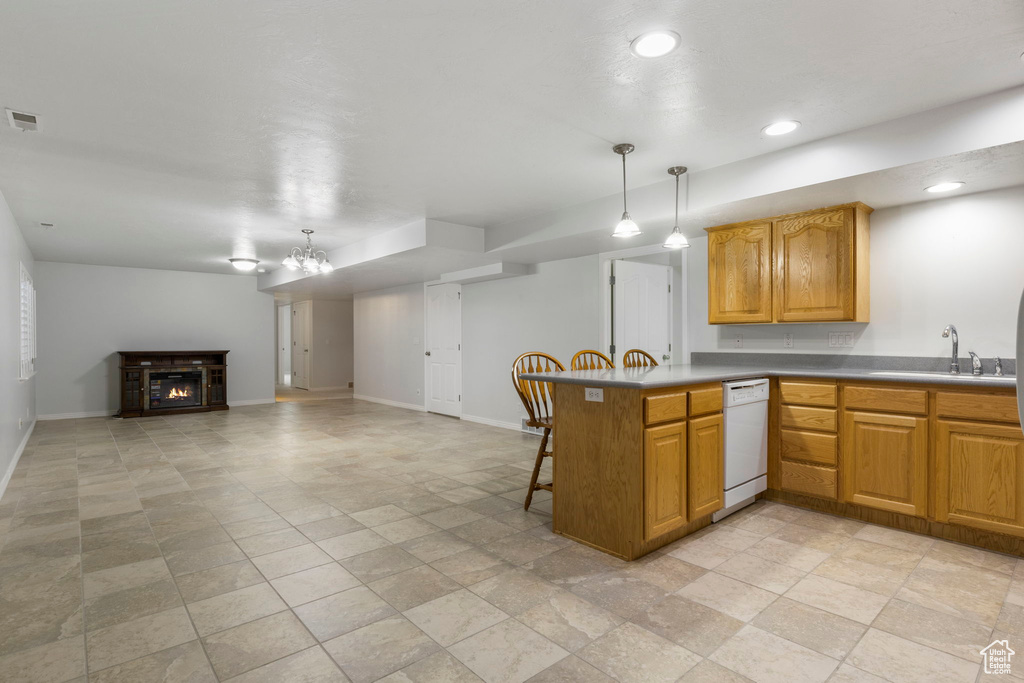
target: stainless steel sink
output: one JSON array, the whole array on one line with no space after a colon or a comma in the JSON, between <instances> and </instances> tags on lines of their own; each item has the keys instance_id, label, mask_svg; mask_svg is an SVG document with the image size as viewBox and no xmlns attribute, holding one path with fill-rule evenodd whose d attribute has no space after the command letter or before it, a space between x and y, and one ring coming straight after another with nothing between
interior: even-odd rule
<instances>
[{"instance_id":1,"label":"stainless steel sink","mask_svg":"<svg viewBox=\"0 0 1024 683\"><path fill-rule=\"evenodd\" d=\"M1003 383L1012 384L1016 379L1012 376L1005 376L985 375L981 376L971 375L959 375L950 373L936 372L908 371L873 371L868 374L875 376L898 377L929 378L969 382L982 379L995 383Z\"/></svg>"}]
</instances>

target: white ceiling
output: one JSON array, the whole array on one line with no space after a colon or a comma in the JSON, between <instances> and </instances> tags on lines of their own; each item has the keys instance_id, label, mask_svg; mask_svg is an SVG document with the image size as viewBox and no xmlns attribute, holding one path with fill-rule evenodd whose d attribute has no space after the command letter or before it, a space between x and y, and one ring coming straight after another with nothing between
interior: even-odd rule
<instances>
[{"instance_id":1,"label":"white ceiling","mask_svg":"<svg viewBox=\"0 0 1024 683\"><path fill-rule=\"evenodd\" d=\"M53 2L6 0L0 5L0 104L40 115L38 134L0 128L0 186L37 259L230 273L228 256L254 256L274 267L300 237L299 227L315 227L317 244L329 250L424 217L486 228L613 194L619 185L619 162L609 146L626 140L638 146L629 159L631 188L662 181L666 166L713 167L1024 83L1024 4L1017 0L901 0L653 1L602 0L491 2L460 0L357 2L281 0ZM683 47L662 60L638 60L628 53L628 40L655 26L680 32ZM765 138L759 128L782 117L805 123L790 137Z\"/></svg>"}]
</instances>

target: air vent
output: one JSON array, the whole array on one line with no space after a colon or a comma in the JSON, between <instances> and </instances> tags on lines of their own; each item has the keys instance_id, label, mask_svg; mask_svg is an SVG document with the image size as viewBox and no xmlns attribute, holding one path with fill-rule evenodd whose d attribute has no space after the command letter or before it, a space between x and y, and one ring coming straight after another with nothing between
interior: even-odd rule
<instances>
[{"instance_id":1,"label":"air vent","mask_svg":"<svg viewBox=\"0 0 1024 683\"><path fill-rule=\"evenodd\" d=\"M543 429L535 427L528 426L526 418L522 418L521 428L523 432L539 435L543 435Z\"/></svg>"},{"instance_id":2,"label":"air vent","mask_svg":"<svg viewBox=\"0 0 1024 683\"><path fill-rule=\"evenodd\" d=\"M42 228L47 230L55 228L54 223L46 222L40 222L39 225Z\"/></svg>"},{"instance_id":3,"label":"air vent","mask_svg":"<svg viewBox=\"0 0 1024 683\"><path fill-rule=\"evenodd\" d=\"M7 109L6 111L8 120L11 127L18 129L24 132L36 131L38 127L37 115Z\"/></svg>"}]
</instances>

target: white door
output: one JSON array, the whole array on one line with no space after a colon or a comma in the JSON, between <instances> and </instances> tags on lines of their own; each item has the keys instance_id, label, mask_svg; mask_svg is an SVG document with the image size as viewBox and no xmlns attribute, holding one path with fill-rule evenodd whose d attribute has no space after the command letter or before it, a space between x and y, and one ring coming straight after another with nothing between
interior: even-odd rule
<instances>
[{"instance_id":1,"label":"white door","mask_svg":"<svg viewBox=\"0 0 1024 683\"><path fill-rule=\"evenodd\" d=\"M427 411L461 417L461 286L457 284L428 285L426 301L426 321L427 325L425 358L427 367Z\"/></svg>"},{"instance_id":2,"label":"white door","mask_svg":"<svg viewBox=\"0 0 1024 683\"><path fill-rule=\"evenodd\" d=\"M309 301L292 304L292 387L309 390L309 353L311 314Z\"/></svg>"},{"instance_id":3,"label":"white door","mask_svg":"<svg viewBox=\"0 0 1024 683\"><path fill-rule=\"evenodd\" d=\"M278 306L278 313L278 371L277 384L287 385L291 384L291 358L292 354L291 347L291 306Z\"/></svg>"},{"instance_id":4,"label":"white door","mask_svg":"<svg viewBox=\"0 0 1024 683\"><path fill-rule=\"evenodd\" d=\"M613 341L615 348L615 360L617 364L628 349L638 348L648 352L661 364L671 364L671 341L672 319L670 286L672 278L672 267L621 260L615 260L613 264L614 281L613 290Z\"/></svg>"}]
</instances>

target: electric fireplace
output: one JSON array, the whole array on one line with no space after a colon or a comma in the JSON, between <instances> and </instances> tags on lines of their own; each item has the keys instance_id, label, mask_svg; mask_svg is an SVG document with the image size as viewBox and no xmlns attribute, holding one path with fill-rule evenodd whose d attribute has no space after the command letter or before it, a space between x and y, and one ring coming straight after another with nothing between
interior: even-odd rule
<instances>
[{"instance_id":1,"label":"electric fireplace","mask_svg":"<svg viewBox=\"0 0 1024 683\"><path fill-rule=\"evenodd\" d=\"M202 405L202 371L193 371L189 372L149 372L149 410L188 407Z\"/></svg>"},{"instance_id":2,"label":"electric fireplace","mask_svg":"<svg viewBox=\"0 0 1024 683\"><path fill-rule=\"evenodd\" d=\"M227 350L212 351L120 351L120 388L121 408L118 415L123 418L206 411L227 410Z\"/></svg>"}]
</instances>

